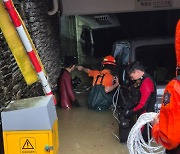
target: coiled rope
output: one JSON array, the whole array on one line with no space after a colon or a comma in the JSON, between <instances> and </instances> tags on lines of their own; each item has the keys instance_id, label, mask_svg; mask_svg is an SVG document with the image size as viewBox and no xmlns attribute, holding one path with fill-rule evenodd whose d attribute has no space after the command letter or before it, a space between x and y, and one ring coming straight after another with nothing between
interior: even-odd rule
<instances>
[{"instance_id":1,"label":"coiled rope","mask_svg":"<svg viewBox=\"0 0 180 154\"><path fill-rule=\"evenodd\" d=\"M157 145L153 139L154 138L150 138L150 127L153 127L150 124L151 121L153 120L157 113L153 112L148 112L150 113L145 113L140 116L137 121L132 128L129 134L127 142L128 149L130 154L165 154L165 149L161 146L157 146ZM145 124L147 124L148 138L148 144L143 140L141 129Z\"/></svg>"}]
</instances>

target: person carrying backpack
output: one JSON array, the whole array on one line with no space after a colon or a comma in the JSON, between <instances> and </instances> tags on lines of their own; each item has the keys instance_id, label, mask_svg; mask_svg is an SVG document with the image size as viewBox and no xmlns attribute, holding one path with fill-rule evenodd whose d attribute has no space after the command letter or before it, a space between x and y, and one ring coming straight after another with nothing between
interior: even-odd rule
<instances>
[{"instance_id":1,"label":"person carrying backpack","mask_svg":"<svg viewBox=\"0 0 180 154\"><path fill-rule=\"evenodd\" d=\"M112 71L115 69L116 65L116 63L114 57L110 55L108 55L103 59L102 64L103 69L101 71L97 70L93 70L86 68L85 68L82 66L77 66L77 68L79 71L83 71L89 75L89 77L93 77L93 82L92 84L93 86L90 92L90 94L88 100L88 106L90 109L99 110L108 110L112 103L112 92L115 88L119 86L119 82L118 78L112 75Z\"/></svg>"},{"instance_id":2,"label":"person carrying backpack","mask_svg":"<svg viewBox=\"0 0 180 154\"><path fill-rule=\"evenodd\" d=\"M142 114L148 112L154 112L154 107L156 100L156 85L154 81L151 76L147 74L145 70L143 65L139 62L138 61L134 61L127 66L126 70L131 80L130 82L129 93L129 99L126 103L122 105L122 110L119 111L121 116L120 119L120 123L119 130L120 128L119 134L120 138L120 142L126 142L130 131L132 127L136 120L135 119L139 117ZM142 131L142 135L145 141L149 140L148 139L147 128L146 124L141 130Z\"/></svg>"}]
</instances>

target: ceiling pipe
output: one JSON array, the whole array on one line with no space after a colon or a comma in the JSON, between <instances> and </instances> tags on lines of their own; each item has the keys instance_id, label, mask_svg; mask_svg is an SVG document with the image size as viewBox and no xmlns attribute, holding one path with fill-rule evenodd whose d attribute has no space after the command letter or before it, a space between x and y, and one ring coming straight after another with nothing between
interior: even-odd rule
<instances>
[{"instance_id":1,"label":"ceiling pipe","mask_svg":"<svg viewBox=\"0 0 180 154\"><path fill-rule=\"evenodd\" d=\"M49 11L48 10L48 15L54 15L58 10L58 0L53 0L53 9Z\"/></svg>"}]
</instances>

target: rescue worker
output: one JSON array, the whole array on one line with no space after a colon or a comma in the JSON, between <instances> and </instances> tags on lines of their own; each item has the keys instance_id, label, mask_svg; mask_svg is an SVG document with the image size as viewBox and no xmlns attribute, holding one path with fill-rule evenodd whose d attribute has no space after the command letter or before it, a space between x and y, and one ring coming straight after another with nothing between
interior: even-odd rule
<instances>
[{"instance_id":1,"label":"rescue worker","mask_svg":"<svg viewBox=\"0 0 180 154\"><path fill-rule=\"evenodd\" d=\"M132 103L134 103L134 107L131 109L125 111L125 116L128 117L135 114L139 116L143 113L148 112L154 112L154 107L156 100L156 87L154 82L150 76L146 73L143 66L140 62L137 61L130 63L127 69L127 72L132 81L133 85L133 86L136 91L134 94L136 94L137 99L134 101L137 101Z\"/></svg>"},{"instance_id":2,"label":"rescue worker","mask_svg":"<svg viewBox=\"0 0 180 154\"><path fill-rule=\"evenodd\" d=\"M130 118L131 120L133 115L137 115L137 118L142 114L146 112L154 112L154 107L156 100L156 88L155 83L151 77L146 73L143 66L140 62L136 61L128 65L127 70L127 72L132 81L131 90L130 88L131 92L132 98L131 97L132 102L130 102L131 104L129 108L126 106L124 113L125 118ZM145 141L147 142L148 138L147 130L147 126L146 126L142 128L142 134Z\"/></svg>"},{"instance_id":3,"label":"rescue worker","mask_svg":"<svg viewBox=\"0 0 180 154\"><path fill-rule=\"evenodd\" d=\"M153 127L152 128L152 135L155 140L158 144L160 144L166 148L166 154L180 154L180 75L174 79L169 82L165 89L163 97L162 105L160 111L151 123Z\"/></svg>"},{"instance_id":4,"label":"rescue worker","mask_svg":"<svg viewBox=\"0 0 180 154\"><path fill-rule=\"evenodd\" d=\"M58 90L59 101L58 105L62 107L63 108L68 109L73 107L74 106L75 106L79 107L80 105L77 100L74 93L72 85L72 79L71 75L72 71L74 71L76 66L74 65L77 64L77 60L76 57L72 56L65 56L64 64L65 66L66 67L62 68L60 75L59 75L57 84Z\"/></svg>"},{"instance_id":5,"label":"rescue worker","mask_svg":"<svg viewBox=\"0 0 180 154\"><path fill-rule=\"evenodd\" d=\"M105 110L109 109L109 108L112 103L112 94L111 92L119 85L119 81L118 78L112 75L112 71L116 68L116 64L115 59L113 56L109 55L103 59L102 64L103 69L101 71L97 70L92 70L88 68L84 68L83 66L79 66L76 68L80 71L83 71L88 74L89 77L93 77L93 84L92 82L93 87L91 90L88 101L88 107L92 109L99 110Z\"/></svg>"}]
</instances>

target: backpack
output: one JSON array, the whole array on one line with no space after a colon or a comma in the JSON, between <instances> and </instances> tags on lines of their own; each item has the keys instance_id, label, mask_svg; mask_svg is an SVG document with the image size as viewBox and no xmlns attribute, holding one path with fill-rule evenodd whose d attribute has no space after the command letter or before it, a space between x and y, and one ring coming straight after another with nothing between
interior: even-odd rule
<instances>
[{"instance_id":1,"label":"backpack","mask_svg":"<svg viewBox=\"0 0 180 154\"><path fill-rule=\"evenodd\" d=\"M180 76L178 76L178 77L170 81L166 87L164 93L162 104L160 111L160 119L159 123L160 137L165 139L169 144L166 145L166 148L169 149L175 148L176 146L180 144Z\"/></svg>"},{"instance_id":2,"label":"backpack","mask_svg":"<svg viewBox=\"0 0 180 154\"><path fill-rule=\"evenodd\" d=\"M105 89L103 85L102 84L103 79L105 75L105 74L101 75L98 75L96 79L95 83L90 92L88 100L88 108L101 111L104 110L108 110L110 106L112 103L112 94L110 93L107 94L105 91ZM100 84L96 84L99 78L101 78Z\"/></svg>"}]
</instances>

